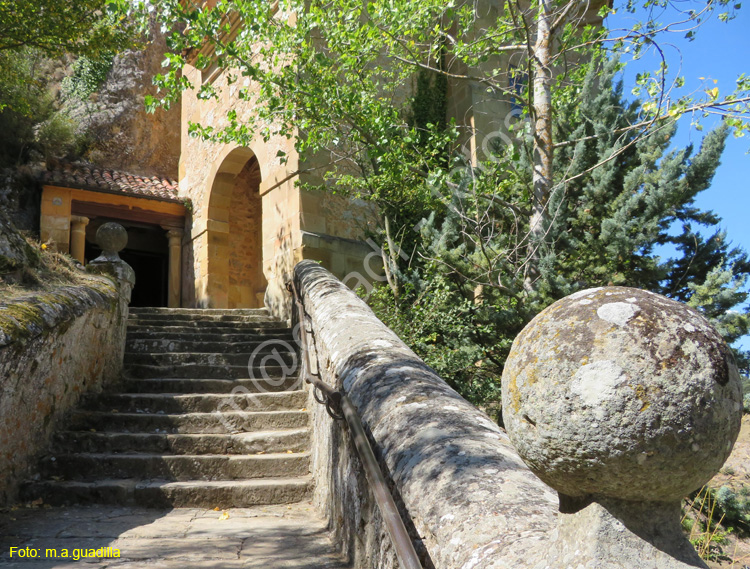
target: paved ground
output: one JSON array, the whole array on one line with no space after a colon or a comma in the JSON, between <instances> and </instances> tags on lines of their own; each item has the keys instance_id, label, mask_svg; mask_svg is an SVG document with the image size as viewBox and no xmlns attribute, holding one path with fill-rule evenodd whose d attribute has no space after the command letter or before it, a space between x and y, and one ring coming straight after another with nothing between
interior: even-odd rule
<instances>
[{"instance_id":1,"label":"paved ground","mask_svg":"<svg viewBox=\"0 0 750 569\"><path fill-rule=\"evenodd\" d=\"M49 569L79 567L83 569L121 568L170 569L246 568L345 569L349 566L335 553L323 519L317 515L311 504L303 503L289 506L266 506L218 511L199 509L152 510L139 508L101 507L26 508L0 512L0 568ZM73 559L76 551L110 547L110 556L118 549L121 557ZM39 552L35 559L20 559L15 555L10 559L10 547L35 549ZM67 549L70 559L63 559L63 551ZM54 559L48 549L56 551L58 557Z\"/></svg>"}]
</instances>

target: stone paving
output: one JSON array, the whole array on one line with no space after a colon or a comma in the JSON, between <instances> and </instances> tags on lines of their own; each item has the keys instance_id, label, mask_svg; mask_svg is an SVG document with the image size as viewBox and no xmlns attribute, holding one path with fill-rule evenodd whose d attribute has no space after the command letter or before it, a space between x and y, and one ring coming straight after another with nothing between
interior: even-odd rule
<instances>
[{"instance_id":1,"label":"stone paving","mask_svg":"<svg viewBox=\"0 0 750 569\"><path fill-rule=\"evenodd\" d=\"M79 567L83 569L132 569L136 568L157 569L263 568L268 569L346 569L350 567L335 551L328 532L326 523L309 502L293 504L219 510L187 508L164 510L139 508L94 506L88 507L26 508L0 511L0 568L50 569ZM75 550L97 550L109 547L110 558L94 557L74 561ZM39 551L36 558L10 558L10 547ZM68 551L69 559L62 558L64 549ZM119 550L120 557L114 557L115 549ZM51 553L54 548L57 558Z\"/></svg>"}]
</instances>

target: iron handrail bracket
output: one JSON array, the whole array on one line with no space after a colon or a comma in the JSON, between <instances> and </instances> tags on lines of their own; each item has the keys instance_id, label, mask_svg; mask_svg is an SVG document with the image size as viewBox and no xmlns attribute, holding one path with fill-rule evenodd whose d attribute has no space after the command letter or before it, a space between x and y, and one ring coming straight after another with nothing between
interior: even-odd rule
<instances>
[{"instance_id":1,"label":"iron handrail bracket","mask_svg":"<svg viewBox=\"0 0 750 569\"><path fill-rule=\"evenodd\" d=\"M328 412L335 419L344 419L362 465L364 472L384 521L386 529L392 541L401 569L423 569L423 568L377 460L366 434L361 418L356 407L344 393L337 391L319 377L319 369L317 374L311 373L310 358L307 340L306 315L301 299L294 282L292 280L287 287L293 297L297 310L304 367L303 374L306 382L310 383L323 394Z\"/></svg>"}]
</instances>

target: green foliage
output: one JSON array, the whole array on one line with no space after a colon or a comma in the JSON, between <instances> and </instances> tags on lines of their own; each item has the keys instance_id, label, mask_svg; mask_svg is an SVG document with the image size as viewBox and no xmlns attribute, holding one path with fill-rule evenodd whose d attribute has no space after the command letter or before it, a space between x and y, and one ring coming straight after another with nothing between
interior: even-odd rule
<instances>
[{"instance_id":1,"label":"green foliage","mask_svg":"<svg viewBox=\"0 0 750 569\"><path fill-rule=\"evenodd\" d=\"M84 55L79 57L73 64L73 74L63 79L62 90L66 97L72 98L82 101L86 101L91 95L97 91L106 80L108 74L112 66L114 58L114 54L110 52L96 58Z\"/></svg>"},{"instance_id":2,"label":"green foliage","mask_svg":"<svg viewBox=\"0 0 750 569\"><path fill-rule=\"evenodd\" d=\"M0 167L12 166L25 162L34 152L45 158L53 156L62 157L79 149L80 141L76 133L77 124L62 110L51 92L50 77L60 65L44 56L38 49L23 49L16 52L0 52L0 99L4 107L0 112L0 128L5 132L12 132L13 136L3 137L0 141Z\"/></svg>"},{"instance_id":3,"label":"green foliage","mask_svg":"<svg viewBox=\"0 0 750 569\"><path fill-rule=\"evenodd\" d=\"M739 537L746 537L750 532L750 487L744 486L738 494L728 486L723 486L718 489L705 486L690 495L684 502L683 509L682 526L700 556L706 561L732 561L725 553L722 546L728 543L728 534L735 534Z\"/></svg>"},{"instance_id":4,"label":"green foliage","mask_svg":"<svg viewBox=\"0 0 750 569\"><path fill-rule=\"evenodd\" d=\"M743 409L746 414L750 414L750 380L746 376L743 380L743 393L744 395L743 400Z\"/></svg>"},{"instance_id":5,"label":"green foliage","mask_svg":"<svg viewBox=\"0 0 750 569\"><path fill-rule=\"evenodd\" d=\"M722 546L729 542L727 538L732 529L722 530L721 528L724 521L724 514L721 510L715 489L704 486L687 498L683 509L682 526L688 535L688 538L695 548L701 558L707 561L715 561L728 559L723 552Z\"/></svg>"},{"instance_id":6,"label":"green foliage","mask_svg":"<svg viewBox=\"0 0 750 569\"><path fill-rule=\"evenodd\" d=\"M512 340L531 317L554 300L581 288L611 283L644 287L689 302L715 321L731 341L748 329L747 314L738 308L746 297L747 256L714 228L719 218L695 208L694 197L709 186L729 130L744 131L750 81L739 78L736 91L722 98L710 89L701 100L693 95L668 99L668 65L640 76L635 87L643 101L629 102L615 78L621 65L610 53L640 53L654 45L664 27L650 19L606 44L602 27L583 23L573 2L499 3L487 18L479 15L474 4L424 0L281 0L277 9L259 0L219 2L209 10L175 0L165 0L156 7L157 16L172 33L168 39L167 71L155 78L162 95L148 100L149 107L175 104L185 89L196 89L199 100L219 99L222 87L219 83L192 84L181 72L187 54L213 47L215 58L200 54L193 63L199 70L219 65L239 98L253 102L253 114L243 118L231 109L220 125L190 124L189 135L203 140L246 145L256 139L293 138L303 171L308 163L329 165L310 186L373 200L383 216L374 236L388 256L389 287L374 294L371 301L383 318L453 384L477 403L497 396L497 378ZM529 88L540 76L534 22L544 15L554 22L552 66L564 70L543 83L552 91L550 112L538 109ZM708 135L700 149L669 150L677 115L719 111L728 115L725 125ZM470 92L473 118L515 105L521 108L515 117L504 117L507 132L478 133L460 109L447 110L444 93ZM537 192L533 174L540 148L555 156L548 191ZM536 121L550 119L554 135L540 147ZM678 253L666 260L655 252L659 245L673 245ZM462 147L473 137L481 152L471 157ZM691 21L704 17L717 7L705 2ZM243 21L236 33L232 22Z\"/></svg>"},{"instance_id":7,"label":"green foliage","mask_svg":"<svg viewBox=\"0 0 750 569\"><path fill-rule=\"evenodd\" d=\"M411 347L417 354L466 399L480 405L500 399L500 386L496 380L501 370L493 360L491 350L478 341L479 337L492 333L482 321L480 308L468 299L456 299L453 288L438 279L428 282L420 293L416 295L412 285L405 286L399 298L394 297L392 290L386 286L377 287L369 297L368 302L380 319Z\"/></svg>"},{"instance_id":8,"label":"green foliage","mask_svg":"<svg viewBox=\"0 0 750 569\"><path fill-rule=\"evenodd\" d=\"M48 85L45 73L49 67L47 59L37 50L26 48L13 52L0 52L0 112L6 109L11 110L21 116L29 116L42 113L52 105L52 99L49 95L47 89Z\"/></svg>"},{"instance_id":9,"label":"green foliage","mask_svg":"<svg viewBox=\"0 0 750 569\"><path fill-rule=\"evenodd\" d=\"M43 154L46 160L48 160L53 157L63 157L71 153L75 154L79 147L80 143L79 137L76 135L77 123L74 121L63 112L56 112L43 122L36 127L35 140L37 147Z\"/></svg>"},{"instance_id":10,"label":"green foliage","mask_svg":"<svg viewBox=\"0 0 750 569\"><path fill-rule=\"evenodd\" d=\"M122 49L132 44L132 35L126 21L115 13L116 4L107 0L0 0L0 51L34 48L50 56L60 56L66 53L98 56L104 53Z\"/></svg>"},{"instance_id":11,"label":"green foliage","mask_svg":"<svg viewBox=\"0 0 750 569\"><path fill-rule=\"evenodd\" d=\"M14 135L3 137L0 143L0 166L9 166L25 162L35 152L47 157L54 155L60 156L76 149L79 143L74 134L76 126L61 110L60 102L53 96L54 76L64 65L61 61L66 53L77 56L73 76L64 80L62 87L67 96L85 99L98 87L111 64L113 53L135 45L138 29L119 12L114 0L0 0L0 130Z\"/></svg>"},{"instance_id":12,"label":"green foliage","mask_svg":"<svg viewBox=\"0 0 750 569\"><path fill-rule=\"evenodd\" d=\"M528 151L497 146L490 161L475 169L467 164L432 176L433 199L441 205L428 214L415 241L420 260L391 271L408 284L389 310L400 312L398 318L384 310L382 301L374 309L390 322L397 320L409 345L418 346L433 337L419 323L424 317L420 303L431 294L432 283L441 282L441 304L447 307L472 306L472 310L454 310L452 325L441 327L441 346L464 345L482 363L490 359L494 365L486 370L498 384L502 365L513 338L536 313L558 298L584 288L609 285L632 286L648 289L688 303L710 319L730 343L748 332L748 310L740 308L748 297L746 285L750 267L746 252L730 246L724 233L714 228L720 221L715 214L695 208L694 198L708 187L719 162L727 130L723 125L707 135L700 149L667 150L675 131L673 127L645 137L617 131L639 117L639 103L625 101L622 85L615 82L618 65L616 61L594 60L581 82L558 94L559 115L554 129L581 143L564 147L556 155L559 167L537 271L529 288L527 235L529 231L529 184ZM453 369L444 369L455 385L463 381ZM676 255L667 258L659 245L671 245ZM478 390L480 396L494 396L492 390ZM429 351L416 348L422 356ZM710 238L702 237L707 228Z\"/></svg>"},{"instance_id":13,"label":"green foliage","mask_svg":"<svg viewBox=\"0 0 750 569\"><path fill-rule=\"evenodd\" d=\"M745 535L750 533L750 499L746 496L735 493L732 489L727 486L722 486L718 490L710 489L714 495L717 506L715 515L722 519L722 524L728 528L733 528Z\"/></svg>"},{"instance_id":14,"label":"green foliage","mask_svg":"<svg viewBox=\"0 0 750 569\"><path fill-rule=\"evenodd\" d=\"M0 139L0 167L14 165L25 160L36 139L36 128L38 124L50 118L55 111L55 102L49 90L50 61L37 50L27 48L12 52L0 52L0 131L14 134Z\"/></svg>"}]
</instances>

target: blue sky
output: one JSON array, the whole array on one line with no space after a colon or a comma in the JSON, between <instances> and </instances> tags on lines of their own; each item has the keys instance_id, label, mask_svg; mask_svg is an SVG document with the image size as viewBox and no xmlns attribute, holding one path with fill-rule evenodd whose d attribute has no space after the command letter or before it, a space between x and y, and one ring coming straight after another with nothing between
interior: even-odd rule
<instances>
[{"instance_id":1,"label":"blue sky","mask_svg":"<svg viewBox=\"0 0 750 569\"><path fill-rule=\"evenodd\" d=\"M681 65L680 75L684 76L686 83L680 94L685 94L706 88L718 87L721 94L727 94L734 90L736 78L743 73L750 75L750 6L737 11L735 19L726 23L720 22L715 14L701 26L692 42L685 39L684 33L666 34L660 43L670 64L670 71L677 72L677 67ZM734 245L750 252L750 135L737 139L730 135L720 166L710 188L698 196L696 203L700 208L715 211L722 219L721 225ZM698 147L704 133L691 126L691 117L683 117L679 123L679 130L673 141L678 148L693 142ZM653 52L636 62L629 63L625 72L625 86L633 86L635 73L646 70L655 70L659 61ZM640 15L627 14L623 9L607 18L607 23L610 28L632 27ZM702 121L707 130L719 120L714 117L708 117ZM750 337L745 337L741 343L744 348L750 349ZM656 20L667 23L667 15ZM622 2L615 2L616 9ZM698 3L689 3L693 8Z\"/></svg>"}]
</instances>

